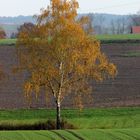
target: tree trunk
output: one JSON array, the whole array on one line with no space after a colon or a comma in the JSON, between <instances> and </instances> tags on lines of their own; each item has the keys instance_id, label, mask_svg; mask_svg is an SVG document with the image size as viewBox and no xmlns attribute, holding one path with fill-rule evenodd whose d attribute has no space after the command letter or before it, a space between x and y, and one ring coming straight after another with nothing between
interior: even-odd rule
<instances>
[{"instance_id":1,"label":"tree trunk","mask_svg":"<svg viewBox=\"0 0 140 140\"><path fill-rule=\"evenodd\" d=\"M61 129L61 117L60 108L60 104L61 103L57 102L57 109L56 107L57 111L56 109L57 113L56 111L57 115L56 122L56 127L57 129Z\"/></svg>"}]
</instances>

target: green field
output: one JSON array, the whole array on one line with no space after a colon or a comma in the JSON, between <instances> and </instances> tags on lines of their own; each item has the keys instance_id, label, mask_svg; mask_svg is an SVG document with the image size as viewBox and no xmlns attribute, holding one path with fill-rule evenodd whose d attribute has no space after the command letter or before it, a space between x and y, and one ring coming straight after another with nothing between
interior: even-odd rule
<instances>
[{"instance_id":1,"label":"green field","mask_svg":"<svg viewBox=\"0 0 140 140\"><path fill-rule=\"evenodd\" d=\"M95 130L89 129L81 130L70 130L52 131L13 131L15 132L10 131L6 131L0 132L0 140L139 140L140 138L140 129L110 129L106 130L96 129Z\"/></svg>"},{"instance_id":2,"label":"green field","mask_svg":"<svg viewBox=\"0 0 140 140\"><path fill-rule=\"evenodd\" d=\"M16 39L0 39L0 45L11 45L16 43Z\"/></svg>"},{"instance_id":3,"label":"green field","mask_svg":"<svg viewBox=\"0 0 140 140\"><path fill-rule=\"evenodd\" d=\"M68 130L54 131L0 131L0 140L18 140L19 138L22 140L56 140L111 140L117 139L122 140L139 140L140 138L140 108L138 107L134 107L132 108L123 108L101 109L86 109L81 112L77 110L72 110L68 109L62 110L62 117L66 119L69 123L74 125L76 128L76 130L66 131ZM55 119L55 110L35 109L37 110L1 110L0 113L0 126L3 125L8 124L13 126L14 125L18 125L33 124L41 121L44 122L48 119Z\"/></svg>"},{"instance_id":4,"label":"green field","mask_svg":"<svg viewBox=\"0 0 140 140\"><path fill-rule=\"evenodd\" d=\"M92 129L96 128L101 129L123 128L140 128L140 108L117 108L119 109L114 108L112 109L86 109L81 112L80 112L77 110L62 110L62 118L66 119L69 123L73 124L76 128L81 129ZM46 120L55 119L55 110L48 110L40 109L38 110L17 110L7 111L1 110L0 113L0 125L3 124L20 125L25 124L32 124L42 121L40 122L45 122Z\"/></svg>"},{"instance_id":5,"label":"green field","mask_svg":"<svg viewBox=\"0 0 140 140\"><path fill-rule=\"evenodd\" d=\"M107 41L122 40L140 40L140 34L127 34L123 35L96 35L96 38L102 41L103 39L103 41ZM0 45L4 45L15 44L16 43L16 39L0 39Z\"/></svg>"},{"instance_id":6,"label":"green field","mask_svg":"<svg viewBox=\"0 0 140 140\"><path fill-rule=\"evenodd\" d=\"M118 34L114 35L96 35L96 38L100 40L140 40L140 34Z\"/></svg>"}]
</instances>

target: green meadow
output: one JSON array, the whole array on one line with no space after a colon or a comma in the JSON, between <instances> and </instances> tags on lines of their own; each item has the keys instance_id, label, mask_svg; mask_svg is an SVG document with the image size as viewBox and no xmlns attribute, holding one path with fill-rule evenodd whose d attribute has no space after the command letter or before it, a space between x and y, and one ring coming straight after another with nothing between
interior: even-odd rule
<instances>
[{"instance_id":1,"label":"green meadow","mask_svg":"<svg viewBox=\"0 0 140 140\"><path fill-rule=\"evenodd\" d=\"M103 41L101 40L105 41L120 40L140 40L140 34L124 34L118 35L120 34L112 35L108 35L104 34L106 35L95 35L95 36L97 39ZM0 39L0 45L8 45L15 44L16 43L16 39Z\"/></svg>"},{"instance_id":2,"label":"green meadow","mask_svg":"<svg viewBox=\"0 0 140 140\"><path fill-rule=\"evenodd\" d=\"M83 111L75 110L68 109L62 110L62 117L69 122L69 123L74 125L76 129L74 130L70 130L50 131L46 130L38 131L0 131L0 140L18 140L19 138L25 140L46 140L44 139L51 140L105 140L113 140L117 139L124 140L136 140L140 139L140 108L138 107L135 107L131 108L122 108L100 109L84 109ZM47 120L51 120L49 119L55 120L55 110L39 109L35 109L37 110L1 110L0 113L0 125L20 125L33 124L39 122L44 122Z\"/></svg>"},{"instance_id":3,"label":"green meadow","mask_svg":"<svg viewBox=\"0 0 140 140\"><path fill-rule=\"evenodd\" d=\"M66 109L61 111L62 115L62 118L67 120L68 122L72 124L78 129L103 129L122 128L132 128L130 127L136 128L140 127L140 108L138 107L136 108L122 108L102 109L84 109L83 111ZM27 110L23 110L25 109L21 110L1 110L0 113L0 124L23 125L21 124L33 124L42 121L42 122L48 120L55 120L55 116L56 116L55 110L47 109Z\"/></svg>"},{"instance_id":4,"label":"green meadow","mask_svg":"<svg viewBox=\"0 0 140 140\"><path fill-rule=\"evenodd\" d=\"M16 43L16 39L0 39L0 45L11 45Z\"/></svg>"},{"instance_id":5,"label":"green meadow","mask_svg":"<svg viewBox=\"0 0 140 140\"><path fill-rule=\"evenodd\" d=\"M118 34L114 35L96 35L96 38L100 40L140 40L140 34Z\"/></svg>"}]
</instances>

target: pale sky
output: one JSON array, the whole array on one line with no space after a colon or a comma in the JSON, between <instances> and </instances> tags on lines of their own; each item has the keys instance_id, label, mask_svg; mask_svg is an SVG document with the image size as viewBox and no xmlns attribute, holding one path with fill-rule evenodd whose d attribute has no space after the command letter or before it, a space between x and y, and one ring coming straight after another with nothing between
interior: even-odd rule
<instances>
[{"instance_id":1,"label":"pale sky","mask_svg":"<svg viewBox=\"0 0 140 140\"><path fill-rule=\"evenodd\" d=\"M103 13L120 14L133 14L140 10L140 0L78 0L80 7L78 11L80 13L90 13L88 12L95 13ZM49 4L50 0L0 0L0 16L8 16L29 15L39 14L41 8L45 8Z\"/></svg>"}]
</instances>

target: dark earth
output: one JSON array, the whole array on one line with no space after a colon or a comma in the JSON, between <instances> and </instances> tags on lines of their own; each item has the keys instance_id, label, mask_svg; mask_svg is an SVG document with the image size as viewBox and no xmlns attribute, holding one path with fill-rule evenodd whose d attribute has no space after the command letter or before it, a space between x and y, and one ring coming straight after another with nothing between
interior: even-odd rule
<instances>
[{"instance_id":1,"label":"dark earth","mask_svg":"<svg viewBox=\"0 0 140 140\"><path fill-rule=\"evenodd\" d=\"M118 44L112 43L114 44L103 44L102 47L102 51L106 53L109 57L110 61L116 64L118 69L118 73L117 78L104 81L103 83L93 84L93 99L94 97L93 102L88 105L91 107L110 107L131 106L140 106L140 57L124 57L123 54L127 53L127 52L140 50L140 44L132 43L134 44L126 43ZM15 65L17 64L16 51L14 46L0 46L0 66L4 68L5 74L5 78L0 81L0 109L24 108L25 108L29 107L29 105L24 96L22 86L23 88L23 82L25 78L25 74L13 74L12 70ZM33 102L30 107L37 108L41 108L52 107L52 105L47 105L46 102L45 94L41 94L41 95L38 100L33 99ZM71 107L73 103L67 98L63 104L64 107Z\"/></svg>"}]
</instances>

